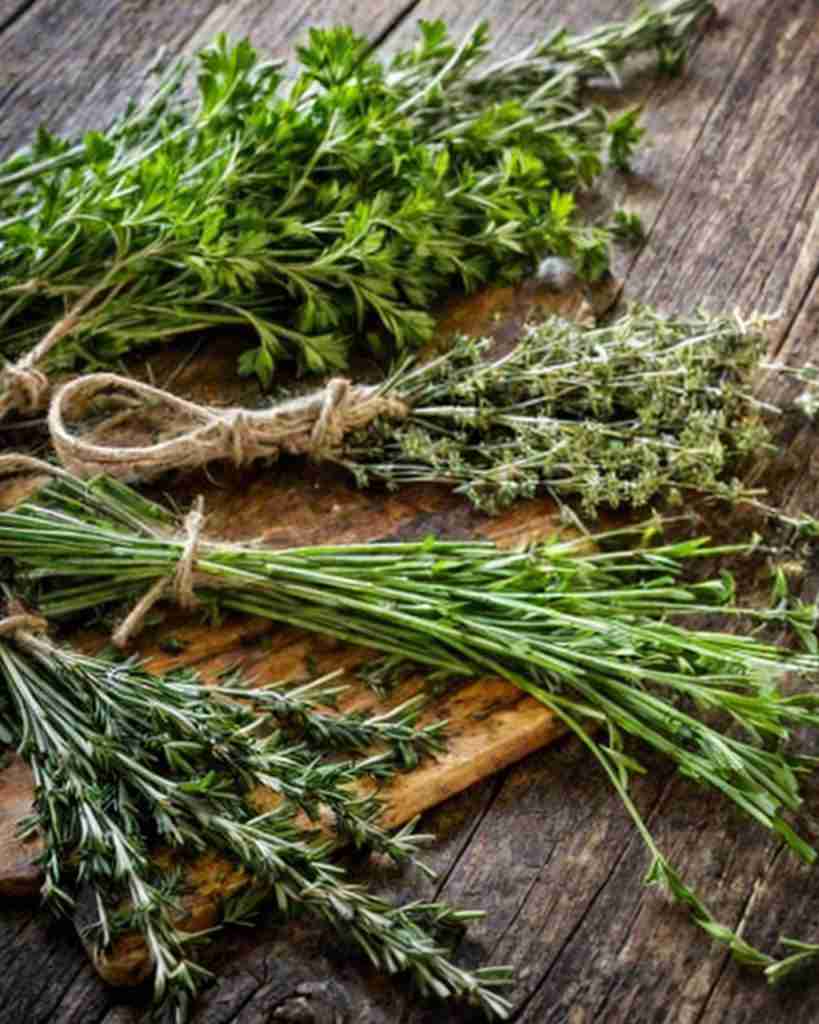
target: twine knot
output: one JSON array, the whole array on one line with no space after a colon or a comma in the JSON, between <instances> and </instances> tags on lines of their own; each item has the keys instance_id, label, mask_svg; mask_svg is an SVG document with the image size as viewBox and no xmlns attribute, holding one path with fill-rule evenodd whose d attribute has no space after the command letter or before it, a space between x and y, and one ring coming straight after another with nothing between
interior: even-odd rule
<instances>
[{"instance_id":1,"label":"twine knot","mask_svg":"<svg viewBox=\"0 0 819 1024\"><path fill-rule=\"evenodd\" d=\"M82 314L108 286L109 273L104 281L85 292L68 312L59 320L55 322L42 339L15 364L7 364L0 373L0 380L6 384L5 394L0 399L0 419L13 410L35 411L46 406L50 385L47 375L37 367L42 364L63 338L71 334L81 321ZM123 282L111 289L110 298L114 297L123 286Z\"/></svg>"},{"instance_id":2,"label":"twine knot","mask_svg":"<svg viewBox=\"0 0 819 1024\"><path fill-rule=\"evenodd\" d=\"M241 409L231 409L222 415L223 435L223 443L225 450L230 452L230 456L237 469L253 460L253 436L251 422L245 410Z\"/></svg>"},{"instance_id":3,"label":"twine knot","mask_svg":"<svg viewBox=\"0 0 819 1024\"><path fill-rule=\"evenodd\" d=\"M2 371L0 378L5 383L6 393L3 402L11 408L17 409L23 412L35 412L46 405L49 389L49 382L45 372L35 368L27 368L19 364L8 364Z\"/></svg>"},{"instance_id":4,"label":"twine knot","mask_svg":"<svg viewBox=\"0 0 819 1024\"><path fill-rule=\"evenodd\" d=\"M194 571L204 519L203 507L204 501L203 496L198 496L184 521L183 526L185 534L185 545L176 567L173 583L176 601L183 609L190 610L199 603L193 590Z\"/></svg>"},{"instance_id":5,"label":"twine knot","mask_svg":"<svg viewBox=\"0 0 819 1024\"><path fill-rule=\"evenodd\" d=\"M9 606L7 615L0 620L0 637L10 636L18 640L26 634L41 634L47 632L48 625L46 620L40 616L25 612L17 602L12 602Z\"/></svg>"},{"instance_id":6,"label":"twine knot","mask_svg":"<svg viewBox=\"0 0 819 1024\"><path fill-rule=\"evenodd\" d=\"M194 591L196 563L204 519L204 499L200 495L195 501L183 524L185 543L172 575L158 579L137 602L112 634L112 641L117 647L124 648L141 629L149 612L169 589L173 590L176 602L184 609L190 610L199 603Z\"/></svg>"},{"instance_id":7,"label":"twine knot","mask_svg":"<svg viewBox=\"0 0 819 1024\"><path fill-rule=\"evenodd\" d=\"M124 479L149 479L173 470L199 467L221 457L240 467L258 458L276 458L281 450L318 459L335 456L347 434L383 415L404 419L410 410L397 394L384 393L377 386L355 385L345 378L332 378L323 389L260 410L226 409L201 406L144 383L105 372L80 377L63 385L54 396L48 418L52 442L62 464L81 478L102 472ZM100 432L120 427L135 412L143 415L150 410L163 409L161 424L167 438L148 445L103 443ZM106 391L121 404L128 403L132 410L111 417L89 436L79 436L68 429L67 420L83 419L93 398ZM185 429L168 438L167 431L184 422Z\"/></svg>"},{"instance_id":8,"label":"twine knot","mask_svg":"<svg viewBox=\"0 0 819 1024\"><path fill-rule=\"evenodd\" d=\"M350 391L350 382L345 378L332 378L327 384L324 390L324 398L310 438L311 456L318 460L330 452L338 449L346 431L345 415Z\"/></svg>"}]
</instances>

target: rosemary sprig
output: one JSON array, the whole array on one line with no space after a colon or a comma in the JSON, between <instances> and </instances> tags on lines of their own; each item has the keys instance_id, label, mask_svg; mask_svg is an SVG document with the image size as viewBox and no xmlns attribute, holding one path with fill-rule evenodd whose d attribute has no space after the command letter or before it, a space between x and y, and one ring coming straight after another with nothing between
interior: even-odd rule
<instances>
[{"instance_id":1,"label":"rosemary sprig","mask_svg":"<svg viewBox=\"0 0 819 1024\"><path fill-rule=\"evenodd\" d=\"M282 915L306 909L334 927L344 939L387 973L408 972L422 991L440 998L462 998L502 1020L509 1004L494 990L510 980L507 968L463 969L453 963L442 937L474 916L437 902L394 907L346 879L344 870L328 858L340 840L378 851L398 862L412 861L429 837L414 833L411 825L391 835L378 826L379 802L350 788L363 777L389 778L400 766L440 745L440 727L414 729L417 701L385 716L330 719L319 707L340 693L332 678L280 692L241 685L235 676L214 688L204 687L190 671L154 677L135 662L87 656L56 645L25 625L0 638L0 731L33 768L36 806L25 828L43 837L44 900L60 913L71 909L77 887L91 888L98 917L84 938L105 953L125 931L141 932L153 972L155 1004L171 1007L178 1022L186 1018L191 999L209 975L188 953L201 937L180 930L183 859L204 849L224 852L247 870L258 889L244 910L267 894ZM298 811L315 820L322 809L333 815L338 840L323 839L295 819ZM281 802L272 810L259 812L250 795L260 785L275 791ZM157 845L178 851L180 870L172 874L150 855ZM291 738L275 726L279 716L306 726L300 738ZM377 739L385 752L360 758L349 755ZM325 756L342 749L347 757Z\"/></svg>"},{"instance_id":2,"label":"rosemary sprig","mask_svg":"<svg viewBox=\"0 0 819 1024\"><path fill-rule=\"evenodd\" d=\"M588 540L554 541L513 552L484 542L428 540L423 542L311 547L277 551L200 542L194 573L197 594L207 607L244 611L381 650L392 659L406 659L445 674L497 673L547 705L591 749L624 800L653 856L648 880L662 883L692 911L693 920L740 958L777 975L776 961L751 947L712 916L701 899L687 888L657 847L628 794L629 774L643 769L624 749L627 736L646 743L673 761L684 776L721 791L739 809L776 834L801 858L812 863L817 851L791 820L801 805L799 778L816 760L786 750L792 729L819 726L819 698L813 691L785 695L775 683L788 672L817 674L819 656L793 653L748 636L687 628L685 618L715 612L760 623L793 621L802 632L815 628L816 609L803 606L756 611L735 607L730 576L686 584L681 575L690 560L748 549L711 547L704 539L655 544L650 524L638 549L617 547L614 542L640 534L639 528L626 528L596 537L598 548L590 551ZM14 560L18 585L29 584L49 615L61 616L140 595L159 581L172 580L189 544L167 534L167 514L120 484L103 479L85 484L64 476L16 511L0 514L0 553ZM728 731L714 724L711 713L722 713L734 727ZM599 742L588 729L602 724L608 738Z\"/></svg>"},{"instance_id":3,"label":"rosemary sprig","mask_svg":"<svg viewBox=\"0 0 819 1024\"><path fill-rule=\"evenodd\" d=\"M625 20L576 38L559 30L518 56L491 64L488 25L482 23L462 42L451 41L443 22L421 22L418 44L381 65L364 39L345 27L313 31L298 53L302 71L292 81L274 64L262 63L246 41L230 46L222 36L198 56L196 101L187 102L180 90L187 68L177 65L142 109L130 107L106 132L90 132L78 143L40 132L32 147L0 164L0 351L9 360L31 351L46 336L54 346L41 367L87 367L114 360L137 345L212 327L248 327L259 343L241 355L240 369L269 385L277 359L295 355L311 371L343 366L352 340L376 326L400 349L430 336L433 322L426 309L456 281L468 289L483 281L518 278L546 250L572 259L582 275L593 280L606 270L611 229L581 222L573 196L598 178L607 150L614 165L624 166L640 135L632 112L610 120L600 108L584 105L579 86L594 76L613 75L630 55L655 49L665 70L678 65L699 20L714 8L710 0L670 0Z\"/></svg>"}]
</instances>

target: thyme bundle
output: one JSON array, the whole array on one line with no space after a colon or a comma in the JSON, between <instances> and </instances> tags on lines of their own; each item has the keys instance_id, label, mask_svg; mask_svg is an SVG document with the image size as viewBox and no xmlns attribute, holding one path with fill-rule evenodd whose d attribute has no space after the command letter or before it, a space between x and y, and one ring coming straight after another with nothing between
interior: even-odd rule
<instances>
[{"instance_id":1,"label":"thyme bundle","mask_svg":"<svg viewBox=\"0 0 819 1024\"><path fill-rule=\"evenodd\" d=\"M779 961L753 947L716 920L700 897L688 888L657 845L629 795L629 776L642 767L625 748L626 737L636 738L670 758L685 777L720 790L739 809L776 834L804 861L814 862L817 852L793 820L801 805L799 778L816 760L786 749L792 728L819 726L819 698L814 692L784 694L774 681L787 672L819 672L819 655L793 653L751 637L685 627L685 617L718 611L758 622L787 622L812 642L817 610L809 604L755 611L735 607L730 576L687 584L680 577L690 560L745 549L711 547L702 539L656 544L651 526L644 527L643 546L630 550L615 545L639 530L631 527L594 538L601 548L590 551L586 540L555 541L516 551L499 550L492 543L437 540L270 550L195 540L175 535L170 515L121 484L104 478L84 483L62 474L33 500L0 516L0 554L12 560L17 585L30 588L46 615L59 617L139 597L148 587L154 601L183 575L206 610L235 609L380 650L392 665L408 660L440 674L462 676L490 672L507 679L549 707L587 746L619 793L652 857L646 880L660 884L689 909L695 922L739 959L777 978L819 950L807 943ZM700 712L721 712L738 730L721 728ZM591 727L602 726L605 739L596 740Z\"/></svg>"},{"instance_id":2,"label":"thyme bundle","mask_svg":"<svg viewBox=\"0 0 819 1024\"><path fill-rule=\"evenodd\" d=\"M486 23L456 44L442 22L421 22L418 44L382 64L371 55L369 42L345 27L313 31L298 52L301 73L292 81L273 63L262 63L246 41L230 46L222 36L198 56L196 100L184 98L185 64L176 67L141 108L133 105L107 129L73 143L41 131L31 147L0 164L0 351L7 361L0 412L41 405L49 384L42 371L111 363L135 346L211 327L250 329L258 343L242 352L238 368L270 385L276 361L287 354L315 372L344 366L353 340L366 336L376 349L387 335L396 351L428 338L434 326L427 307L457 281L469 290L482 281L519 278L546 250L572 259L583 276L594 280L608 267L608 244L623 225L593 226L578 218L574 196L599 176L605 156L622 168L642 133L633 110L612 119L580 97L581 85L598 76L617 77L617 69L630 55L656 50L663 70L677 69L699 20L714 8L710 0L669 0L628 20L576 37L558 29L520 55L492 63Z\"/></svg>"},{"instance_id":3,"label":"thyme bundle","mask_svg":"<svg viewBox=\"0 0 819 1024\"><path fill-rule=\"evenodd\" d=\"M424 992L440 998L465 999L492 1017L506 1018L509 1003L495 990L510 981L507 968L462 969L449 957L448 942L475 914L434 902L394 907L351 881L329 855L341 841L379 852L398 863L413 861L429 836L414 834L412 824L392 834L378 826L379 801L354 789L362 779L386 779L440 747L441 725L415 728L418 699L376 717L326 713L343 688L331 677L284 689L250 687L232 674L215 687L204 686L190 670L155 677L135 662L83 655L47 640L44 621L13 607L0 626L0 734L33 768L35 807L24 828L43 839L44 900L57 912L70 912L78 887L91 896L96 918L83 937L102 957L114 947L118 936L136 931L145 939L147 972L152 973L155 1005L170 1008L178 1022L186 1020L190 1001L209 975L190 952L205 936L184 931L182 900L185 858L209 848L223 852L244 869L258 889L252 898L240 890L222 906L221 923L249 923L264 894L283 916L304 910L321 919L387 973L406 972ZM273 811L254 807L254 789L265 786L280 798ZM297 815L316 821L322 811L332 816L335 838L311 829ZM156 853L157 846L177 853L173 870Z\"/></svg>"},{"instance_id":4,"label":"thyme bundle","mask_svg":"<svg viewBox=\"0 0 819 1024\"><path fill-rule=\"evenodd\" d=\"M593 516L602 505L642 507L659 498L678 503L694 494L736 498L753 493L731 478L746 454L763 452L770 437L763 415L779 411L753 398L754 374L762 367L766 344L764 319L721 316L664 317L647 308L636 308L609 325L590 329L556 317L525 329L513 350L493 357L491 339L459 338L448 352L420 366L406 360L378 385L364 386L336 379L320 391L259 410L202 408L141 383L107 374L89 375L64 385L55 395L49 418L52 442L63 464L83 477L102 472L128 479L150 478L170 469L199 466L213 459L229 458L238 464L284 451L335 461L349 470L360 487L379 481L394 489L412 481L448 483L489 513L540 490L578 497L584 511ZM117 444L115 426L129 423L120 404L131 401L138 418L160 433L160 440L148 445ZM92 421L97 396L105 407L114 397L118 404L105 436L76 434L77 418Z\"/></svg>"}]
</instances>

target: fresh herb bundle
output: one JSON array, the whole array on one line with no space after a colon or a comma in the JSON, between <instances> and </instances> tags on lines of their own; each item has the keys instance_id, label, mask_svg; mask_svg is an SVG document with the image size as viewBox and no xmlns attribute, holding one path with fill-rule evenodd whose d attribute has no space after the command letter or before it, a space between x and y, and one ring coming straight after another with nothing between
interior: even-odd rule
<instances>
[{"instance_id":1,"label":"fresh herb bundle","mask_svg":"<svg viewBox=\"0 0 819 1024\"><path fill-rule=\"evenodd\" d=\"M613 165L624 166L641 134L633 111L612 119L581 99L581 85L596 76L617 77L617 69L630 55L655 50L665 71L678 68L698 21L714 8L710 0L672 0L579 38L558 29L518 56L492 63L486 23L456 44L442 22L422 22L419 43L382 64L371 55L369 42L346 27L313 31L298 53L302 71L292 81L274 63L260 63L247 41L231 46L222 37L198 56L198 97L190 103L182 90L187 68L178 65L143 107L132 106L104 132L89 132L79 144L41 132L32 147L0 164L0 354L23 362L5 374L1 409L37 404L47 384L35 370L92 366L115 360L135 346L211 327L247 327L259 343L241 354L240 369L269 385L277 359L287 354L314 371L344 366L353 340L367 331L372 347L385 332L396 350L415 344L431 335L430 303L458 282L469 290L482 281L519 278L546 250L572 259L583 276L594 280L608 267L608 244L619 228L589 226L576 214L575 194L595 182L607 152Z\"/></svg>"},{"instance_id":2,"label":"fresh herb bundle","mask_svg":"<svg viewBox=\"0 0 819 1024\"><path fill-rule=\"evenodd\" d=\"M731 478L747 454L763 452L770 439L764 415L780 411L753 398L754 375L763 365L766 343L763 319L707 316L665 317L647 308L637 308L607 326L587 328L556 317L525 329L512 351L494 356L492 339L459 338L446 353L420 366L406 360L378 386L361 386L336 379L322 390L260 410L202 408L141 383L112 375L87 375L65 385L55 395L49 417L52 442L63 464L81 476L106 473L133 481L227 457L241 463L287 450L345 465L361 487L379 481L392 488L416 481L448 483L488 513L540 491L579 498L583 511L592 516L602 507L643 507L658 499L676 503L695 494L754 500L754 493ZM152 445L117 444L115 426L127 430L130 420L120 403L132 401L136 419L153 424L161 438ZM118 401L107 439L75 433L78 415L100 426L92 415L97 397L106 407L112 394Z\"/></svg>"},{"instance_id":3,"label":"fresh herb bundle","mask_svg":"<svg viewBox=\"0 0 819 1024\"><path fill-rule=\"evenodd\" d=\"M792 820L801 805L799 778L816 760L786 750L792 728L819 726L819 696L810 692L785 695L774 682L788 672L819 672L819 655L794 653L747 636L686 628L684 618L717 611L759 622L789 622L815 648L816 608L803 605L764 612L735 608L731 577L686 584L680 578L688 561L740 549L712 548L702 539L654 545L649 526L638 549L611 547L616 540L640 535L634 527L593 538L601 547L591 550L587 540L555 541L509 552L485 542L443 541L314 547L276 551L201 541L188 527L188 536L172 536L169 515L121 484L103 479L84 484L63 474L24 506L0 515L0 553L13 561L17 585L32 588L44 612L59 617L141 596L140 615L171 586L188 586L212 613L232 608L381 650L393 664L408 660L444 675L499 674L549 707L590 749L621 796L653 858L647 880L662 884L708 934L727 945L736 957L778 978L819 948L802 944L794 955L779 961L753 948L714 917L659 850L629 794L629 774L643 769L625 749L626 737L639 739L672 760L684 776L717 789L755 821L777 833L802 860L815 861L816 851ZM718 711L736 728L725 730L712 722ZM594 738L594 727L603 727L604 739Z\"/></svg>"},{"instance_id":4,"label":"fresh herb bundle","mask_svg":"<svg viewBox=\"0 0 819 1024\"><path fill-rule=\"evenodd\" d=\"M337 459L353 473L359 486L382 480L392 489L409 482L432 481L450 484L478 507L490 513L544 489L553 496L572 495L591 517L601 508L644 507L659 499L675 504L693 494L737 497L737 485L726 479L748 453L763 452L770 437L761 413L779 411L753 398L753 377L762 364L766 346L763 320L699 314L689 317L664 316L639 306L608 325L590 329L556 317L526 328L518 344L507 354L488 360L492 340L460 339L449 352L426 365L398 370L388 382L411 410L404 420L381 418L349 438Z\"/></svg>"},{"instance_id":5,"label":"fresh herb bundle","mask_svg":"<svg viewBox=\"0 0 819 1024\"><path fill-rule=\"evenodd\" d=\"M410 825L391 835L378 825L378 799L354 789L363 779L386 779L441 745L440 725L415 728L418 699L377 717L326 713L342 689L332 677L289 689L248 687L233 675L213 687L204 686L190 670L156 677L134 662L83 655L47 640L44 621L17 611L3 621L0 642L0 728L4 742L15 746L34 771L35 807L24 828L43 839L44 899L57 912L69 912L78 888L91 895L97 917L83 937L103 957L123 934L137 932L143 936L156 1004L172 1008L177 1022L186 1019L190 1001L209 974L189 954L203 935L183 931L182 899L185 859L206 849L223 852L246 872L244 883L222 908L222 923L246 921L265 893L283 916L304 910L321 919L388 973L406 972L425 994L469 1001L493 1017L506 1018L509 1005L495 990L510 981L507 968L461 969L450 959L446 943L475 913L457 911L439 902L394 907L350 881L329 854L340 841L375 850L399 863L412 861L429 836L414 834ZM262 785L279 796L278 806L265 812L254 806L253 791ZM297 815L317 821L321 812L332 814L334 839L309 828ZM164 857L154 858L158 848L176 853L173 871ZM251 878L257 889L251 900L243 891Z\"/></svg>"}]
</instances>

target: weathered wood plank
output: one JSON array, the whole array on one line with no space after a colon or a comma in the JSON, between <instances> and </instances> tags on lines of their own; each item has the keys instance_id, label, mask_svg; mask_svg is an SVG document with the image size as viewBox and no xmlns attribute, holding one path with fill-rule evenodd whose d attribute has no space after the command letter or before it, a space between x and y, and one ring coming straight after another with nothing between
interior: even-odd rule
<instances>
[{"instance_id":1,"label":"weathered wood plank","mask_svg":"<svg viewBox=\"0 0 819 1024\"><path fill-rule=\"evenodd\" d=\"M819 48L812 3L777 6L777 22L769 21L764 7L755 20L747 5L723 4L723 28L704 42L691 69L696 83L702 82L699 68L730 70L723 92L688 155L654 128L655 175L677 185L654 206L658 211L651 239L626 278L626 294L670 308L689 309L705 298L711 308L784 309L783 334L800 305L803 311L790 334L803 342L782 353L794 362L816 356L816 300L804 302L804 291L816 269L815 185L817 176L816 95L799 107L793 96L798 83L814 79ZM661 908L655 898L638 896L639 864L645 856L635 854L619 860L619 848L607 854L600 871L613 869L600 892L597 910L577 920L577 931L544 978L520 1020L528 1021L657 1020L816 1020L819 996L813 988L797 998L773 992L726 960L677 913ZM805 882L804 870L779 853L777 844L721 808L718 799L697 797L686 785L674 781L651 817L659 839L690 884L713 892L714 910L732 927L747 919L747 937L774 951L779 930L803 936L815 934L816 912L807 890L794 911L794 895ZM818 511L811 472L788 503L791 510ZM797 477L782 483L782 499ZM528 950L515 958L521 963L533 955ZM646 112L649 125L655 115L653 106ZM790 438L792 454L800 441ZM770 384L769 393L785 390Z\"/></svg>"},{"instance_id":2,"label":"weathered wood plank","mask_svg":"<svg viewBox=\"0 0 819 1024\"><path fill-rule=\"evenodd\" d=\"M208 44L217 33L224 31L235 37L245 36L268 57L289 60L294 57L294 46L306 38L310 29L341 24L349 25L374 41L405 17L414 21L413 8L418 0L402 0L398 3L387 0L336 0L332 3L317 5L306 0L271 5L257 0L244 0L238 3L218 3L187 43L188 52Z\"/></svg>"},{"instance_id":3,"label":"weathered wood plank","mask_svg":"<svg viewBox=\"0 0 819 1024\"><path fill-rule=\"evenodd\" d=\"M621 259L628 295L672 309L692 309L706 292L711 308L785 309L784 326L803 308L790 336L803 342L781 353L795 363L816 357L817 299L804 301L805 289L816 272L816 132L816 92L799 110L789 90L816 78L817 38L811 3L777 7L777 24L743 4L723 3L720 28L705 38L683 82L652 92L645 116L652 142L622 194L653 229L652 240L636 261ZM523 969L521 1022L667 1021L816 1019L819 998L813 989L797 1000L780 996L730 963L676 911L668 911L653 894L640 895L639 881L647 861L625 825L606 842L610 814L619 815L615 799L554 850L516 819L519 801L505 793L515 783L537 784L537 764L562 756L564 745L513 770L442 891L454 900L477 896L492 912L476 932L483 950L495 946L493 957L511 961ZM752 892L776 857L777 845L731 814L728 830L721 802L673 782L650 815L660 841L691 884L713 892L716 911L733 926L742 920ZM789 934L810 935L817 914L803 902L782 924ZM537 815L550 824L564 808L546 784L535 806ZM811 473L789 506L816 511L816 483ZM772 949L780 921L763 930L751 914L748 934ZM794 888L786 882L785 890L768 895L767 914L774 919ZM511 874L522 879L496 900L496 891ZM435 1018L409 1011L404 1024ZM758 188L765 194L757 212L753 198ZM803 870L791 864L789 871L804 881ZM733 195L740 201L740 217L734 216ZM565 793L566 777L551 781ZM692 220L699 231L684 232ZM592 775L595 766L580 758Z\"/></svg>"},{"instance_id":4,"label":"weathered wood plank","mask_svg":"<svg viewBox=\"0 0 819 1024\"><path fill-rule=\"evenodd\" d=\"M0 1021L7 1024L24 1019L39 1024L54 1020L70 1024L96 1020L104 1011L109 995L96 977L90 963L83 963L81 951L67 923L58 924L42 913L32 919L30 914L5 911L2 920L2 931L18 929L3 956L3 980L0 986ZM72 994L70 1000L65 998L68 991Z\"/></svg>"},{"instance_id":5,"label":"weathered wood plank","mask_svg":"<svg viewBox=\"0 0 819 1024\"><path fill-rule=\"evenodd\" d=\"M360 541L388 536L483 535L507 544L542 538L556 529L553 504L542 499L519 504L494 520L480 515L445 487L413 487L396 494L365 495L353 489L348 479L316 469L305 474L303 463L289 470L281 465L233 474L228 487L202 475L184 478L183 487L204 491L210 513L207 532L229 541L262 537L274 545ZM545 707L501 680L484 680L460 686L434 702L425 717L449 722L447 750L438 757L397 778L383 793L385 825L398 825L555 738L563 730ZM352 686L339 702L342 709L379 712L402 702L422 689L422 676L408 682L383 705L352 674L368 653L296 630L252 623L214 627L177 616L161 619L142 639L140 650L157 670L195 663L206 680L215 680L226 667L238 665L259 684L307 678L342 669ZM559 295L541 288L497 289L448 305L441 317L441 337L470 323L478 333L493 333L498 339L515 330L534 307L587 310L581 289ZM0 893L37 893L38 881L27 856L32 851L15 840L13 820L33 797L31 779L16 762L0 779L0 811ZM215 925L222 899L249 884L248 876L212 850L188 866L182 928L197 932ZM232 344L213 345L188 362L175 387L184 389L188 378L198 398L210 392L243 391L249 386L234 375L232 386L225 387L236 355ZM145 947L139 936L126 936L97 964L104 978L114 984L137 984L149 967ZM184 650L180 655L161 653L170 635ZM158 373L174 354L167 350L152 365ZM270 809L271 793L258 793L260 808ZM11 481L14 502L20 498L18 481ZM244 627L257 645L248 649ZM91 636L86 643L95 647L101 638ZM185 501L178 487L172 489L176 499ZM82 911L77 924L84 931ZM267 644L257 644L263 632Z\"/></svg>"},{"instance_id":6,"label":"weathered wood plank","mask_svg":"<svg viewBox=\"0 0 819 1024\"><path fill-rule=\"evenodd\" d=\"M655 133L656 145L661 147L656 173L676 184L662 208L648 245L642 250L626 280L626 293L669 309L689 309L700 303L710 309L784 311L781 332L795 313L816 268L815 226L812 230L819 178L819 90L805 87L819 78L819 25L813 0L790 0L772 7L766 4L723 3L721 25L713 40L708 36L695 66L721 70L723 85L719 99L694 147L687 154L665 145L666 134Z\"/></svg>"},{"instance_id":7,"label":"weathered wood plank","mask_svg":"<svg viewBox=\"0 0 819 1024\"><path fill-rule=\"evenodd\" d=\"M634 10L634 5L627 0L588 0L582 3L566 3L559 0L539 0L526 4L508 4L501 0L489 0L481 5L473 2L455 5L447 0L420 0L410 14L383 43L383 51L390 54L399 46L404 46L415 36L417 20L443 19L456 39L467 34L481 18L489 21L493 43L493 52L500 58L520 51L546 37L557 28L564 27L574 32L581 32L617 18L624 17Z\"/></svg>"},{"instance_id":8,"label":"weathered wood plank","mask_svg":"<svg viewBox=\"0 0 819 1024\"><path fill-rule=\"evenodd\" d=\"M146 69L154 62L158 47L163 47L166 60L194 53L222 30L237 36L246 35L270 57L288 57L311 25L344 22L374 39L387 30L411 3L397 5L386 0L338 0L317 10L308 0L273 5L257 0L234 4L210 0L197 0L181 5L154 0L101 4L94 0L82 0L63 5L49 0L24 11L0 37L0 155L28 143L40 123L69 136L104 125L132 99L144 93Z\"/></svg>"},{"instance_id":9,"label":"weathered wood plank","mask_svg":"<svg viewBox=\"0 0 819 1024\"><path fill-rule=\"evenodd\" d=\"M147 68L154 62L158 45L166 45L169 58L177 55L189 35L214 6L217 0L197 0L185 6L184 16L177 6L147 0L143 3L100 4L89 0L69 4L37 3L24 12L0 38L4 77L16 85L0 97L0 150L7 152L26 144L41 123L58 132L72 134L108 123L114 114L123 109L128 100L140 96Z\"/></svg>"},{"instance_id":10,"label":"weathered wood plank","mask_svg":"<svg viewBox=\"0 0 819 1024\"><path fill-rule=\"evenodd\" d=\"M606 784L577 744L565 743L555 752L530 758L499 787L488 782L427 817L426 824L444 834L432 857L443 873L445 894L492 910L487 922L471 931L482 947L470 951L475 960L510 957L522 975L520 995L530 999L516 1019L526 1024L605 1021L730 1021L813 1022L819 1012L815 988L790 995L773 993L718 955L680 914L663 906L655 894L641 895L638 883L646 861ZM776 5L723 0L721 26L705 38L684 80L651 90L645 119L656 141L640 160L624 194L654 228L649 247L634 261L627 258L628 295L689 309L705 296L716 306L786 308L781 355L797 361L816 356L817 290L805 295L816 268L815 138L803 136L815 117L816 94L806 87L816 75L815 3L785 1ZM768 839L724 811L721 803L670 779L659 765L657 773L637 785L638 804L648 812L662 844L692 883L715 891L715 908L731 924L748 917L748 937L770 946L779 930L809 938L819 919L803 870L787 866ZM266 997L281 968L260 945L237 952L232 979L202 1002L196 1021L264 1021L282 1007ZM457 12L422 3L417 14L444 13L460 30L481 14L492 13L501 47L526 43L554 13L578 27L628 8L595 0L595 4L542 3L508 12L509 5L465 5ZM333 963L333 977L342 979L351 1008L337 1004L341 1018L358 1021L441 1021L441 1009L420 1009L413 999L375 1009L382 988L356 989L358 975ZM816 509L812 431L792 435L795 466L781 490L792 508ZM86 996L91 1020L117 997L98 1003L75 981L58 1011L53 999L26 1003L33 1020L74 1021ZM329 967L292 931L303 977L319 981ZM35 968L26 977L36 990L37 971L47 970L44 934L30 933ZM8 997L0 1020L20 1020ZM757 212L755 189L771 184L775 194L761 197ZM70 950L82 978L82 958L76 946ZM429 891L413 880L403 894ZM638 98L647 85L639 79L629 97ZM122 1014L112 1010L106 1024L121 1024ZM466 1020L468 1015L447 1011L447 1021ZM816 581L812 568L805 581L806 594Z\"/></svg>"}]
</instances>

